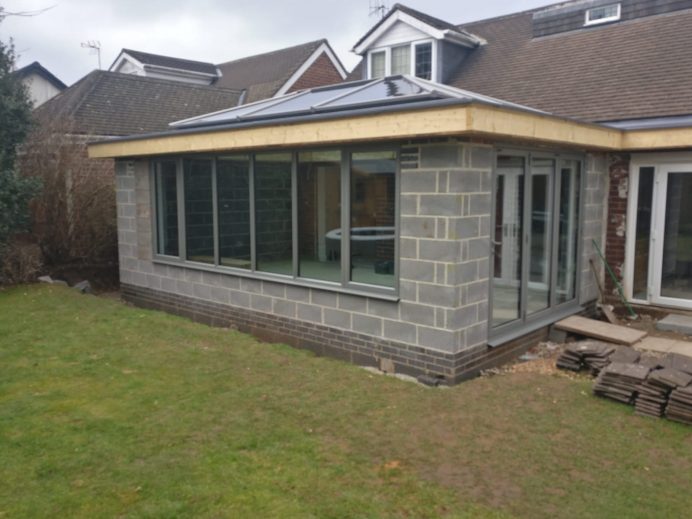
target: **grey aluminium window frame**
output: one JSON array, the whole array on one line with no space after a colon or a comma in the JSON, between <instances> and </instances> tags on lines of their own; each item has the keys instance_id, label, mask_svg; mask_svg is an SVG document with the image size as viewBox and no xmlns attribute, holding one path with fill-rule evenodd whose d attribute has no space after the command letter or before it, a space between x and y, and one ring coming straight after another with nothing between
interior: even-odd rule
<instances>
[{"instance_id":1,"label":"grey aluminium window frame","mask_svg":"<svg viewBox=\"0 0 692 519\"><path fill-rule=\"evenodd\" d=\"M236 152L155 157L150 160L149 177L151 211L152 257L153 262L199 270L269 281L310 288L320 289L392 301L399 301L400 236L400 146L396 144L378 146L338 147L340 146L285 150L271 150L271 153L290 153L292 157L291 182L292 216L292 275L286 275L257 271L255 191L255 156L266 152L262 151ZM395 215L394 287L387 287L354 282L350 280L350 237L351 155L356 152L389 151L395 153ZM298 185L297 180L298 152L338 149L341 154L341 282L333 282L303 278L298 275ZM251 269L243 269L220 265L219 255L217 169L217 158L231 155L247 155L249 162L249 194L251 261ZM185 200L183 163L186 158L205 159L210 160L212 165L212 181L214 244L214 263L204 263L187 260L185 217ZM158 161L175 159L176 164L178 219L178 256L168 256L157 253L158 231L156 204L156 183L155 179Z\"/></svg>"},{"instance_id":2,"label":"grey aluminium window frame","mask_svg":"<svg viewBox=\"0 0 692 519\"><path fill-rule=\"evenodd\" d=\"M573 314L581 308L579 291L583 269L583 245L585 194L587 173L585 168L586 160L583 154L564 152L552 152L512 147L501 148L494 149L493 164L491 219L491 241L494 235L496 210L497 172L497 159L499 155L516 156L525 158L525 181L527 186L532 174L532 161L534 157L555 159L554 179L552 189L554 216L551 239L550 305L545 309L530 315L526 314L527 302L528 264L529 251L526 246L530 238L530 226L525 223L530 222L531 192L525 186L522 240L522 286L520 318L496 327L492 327L492 313L494 298L493 266L495 253L491 252L489 259L489 290L488 343L491 347L499 345L553 323L557 319ZM579 192L578 234L575 295L573 299L557 304L556 288L557 256L559 227L558 202L560 193L561 179L559 174L561 161L574 160L579 164Z\"/></svg>"}]
</instances>

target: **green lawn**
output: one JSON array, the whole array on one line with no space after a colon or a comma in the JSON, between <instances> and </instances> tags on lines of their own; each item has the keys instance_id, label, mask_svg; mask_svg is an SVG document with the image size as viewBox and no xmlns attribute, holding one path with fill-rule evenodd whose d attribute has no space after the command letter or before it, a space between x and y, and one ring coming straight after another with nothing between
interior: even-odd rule
<instances>
[{"instance_id":1,"label":"green lawn","mask_svg":"<svg viewBox=\"0 0 692 519\"><path fill-rule=\"evenodd\" d=\"M0 291L0 517L316 517L320 518L375 517L686 517L692 509L692 428L634 416L631 408L591 397L589 381L531 374L517 374L472 381L450 389L425 388L282 346L260 343L240 333L197 325L180 318L134 308L60 287L34 286Z\"/></svg>"}]
</instances>

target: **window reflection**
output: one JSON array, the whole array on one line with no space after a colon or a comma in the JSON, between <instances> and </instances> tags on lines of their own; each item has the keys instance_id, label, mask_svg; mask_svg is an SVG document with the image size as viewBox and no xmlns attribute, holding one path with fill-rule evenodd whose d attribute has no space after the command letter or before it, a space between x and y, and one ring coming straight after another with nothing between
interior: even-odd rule
<instances>
[{"instance_id":1,"label":"window reflection","mask_svg":"<svg viewBox=\"0 0 692 519\"><path fill-rule=\"evenodd\" d=\"M395 247L395 200L396 152L363 152L353 153L351 157L351 177L350 210L351 219L350 246L350 279L355 282L374 285L393 286L395 269L394 251Z\"/></svg>"},{"instance_id":2,"label":"window reflection","mask_svg":"<svg viewBox=\"0 0 692 519\"><path fill-rule=\"evenodd\" d=\"M341 275L340 261L341 255L341 198L340 151L321 151L300 153L298 160L299 263L299 273L300 277L336 282L340 281Z\"/></svg>"},{"instance_id":3,"label":"window reflection","mask_svg":"<svg viewBox=\"0 0 692 519\"><path fill-rule=\"evenodd\" d=\"M292 189L292 155L288 153L277 153L273 154L257 154L255 164L255 195L257 270L279 274L292 275Z\"/></svg>"},{"instance_id":4,"label":"window reflection","mask_svg":"<svg viewBox=\"0 0 692 519\"><path fill-rule=\"evenodd\" d=\"M187 259L192 261L208 263L214 263L213 195L212 190L212 161L205 159L186 159L183 163L185 194L185 212Z\"/></svg>"},{"instance_id":5,"label":"window reflection","mask_svg":"<svg viewBox=\"0 0 692 519\"><path fill-rule=\"evenodd\" d=\"M178 229L177 173L176 160L158 161L156 169L156 200L157 222L157 252L162 255L179 256L178 235Z\"/></svg>"},{"instance_id":6,"label":"window reflection","mask_svg":"<svg viewBox=\"0 0 692 519\"><path fill-rule=\"evenodd\" d=\"M220 157L217 162L217 182L220 264L224 266L247 269L251 268L250 207L249 162L249 156L232 156L230 157Z\"/></svg>"}]
</instances>

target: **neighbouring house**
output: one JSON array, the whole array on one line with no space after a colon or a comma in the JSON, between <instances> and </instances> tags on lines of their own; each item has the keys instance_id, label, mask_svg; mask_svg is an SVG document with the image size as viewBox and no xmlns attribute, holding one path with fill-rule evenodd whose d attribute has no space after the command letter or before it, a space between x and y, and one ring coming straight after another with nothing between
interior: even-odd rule
<instances>
[{"instance_id":1,"label":"neighbouring house","mask_svg":"<svg viewBox=\"0 0 692 519\"><path fill-rule=\"evenodd\" d=\"M125 298L139 305L162 309L215 325L231 325L263 337L357 363L456 383L519 354L546 334L549 325L570 314L593 312L604 273L594 245L607 248L610 259L622 253L625 279L637 279L626 261L648 261L642 272L653 292L641 301L683 307L692 303L690 261L691 214L682 202L692 191L692 92L683 81L692 74L692 2L622 1L574 1L458 27L398 4L356 44L354 50L364 58L353 81L310 89L171 123L167 131L90 143L89 156L116 158L121 287ZM641 196L653 201L648 209Z\"/></svg>"},{"instance_id":2,"label":"neighbouring house","mask_svg":"<svg viewBox=\"0 0 692 519\"><path fill-rule=\"evenodd\" d=\"M216 84L222 87L237 89L246 91L245 103L256 101L298 90L338 83L346 78L347 72L325 38L324 39L219 64L219 68L222 73Z\"/></svg>"},{"instance_id":3,"label":"neighbouring house","mask_svg":"<svg viewBox=\"0 0 692 519\"><path fill-rule=\"evenodd\" d=\"M245 101L275 94L283 88L315 86L343 80L346 73L325 39L222 65L226 73L225 83L237 76L238 89L222 82L222 71L214 64L159 55L128 49L122 50L108 72L95 70L34 113L38 123L22 158L23 172L42 177L46 195L33 204L34 235L39 238L45 261L50 264L61 264L68 260L100 264L104 258L118 258L112 252L118 245L115 237L114 178L113 160L87 161L85 144L88 140L164 130L170 121L235 106Z\"/></svg>"},{"instance_id":4,"label":"neighbouring house","mask_svg":"<svg viewBox=\"0 0 692 519\"><path fill-rule=\"evenodd\" d=\"M342 82L347 77L347 72L327 41L323 39L252 56L216 65L211 63L195 61L165 56L127 49L123 49L109 69L114 72L216 86L222 88L244 91L242 102L246 103L281 95L292 91Z\"/></svg>"},{"instance_id":5,"label":"neighbouring house","mask_svg":"<svg viewBox=\"0 0 692 519\"><path fill-rule=\"evenodd\" d=\"M109 71L140 76L171 80L203 85L211 85L221 77L221 73L217 66L211 63L184 59L143 52L129 49L122 49L109 69Z\"/></svg>"},{"instance_id":6,"label":"neighbouring house","mask_svg":"<svg viewBox=\"0 0 692 519\"><path fill-rule=\"evenodd\" d=\"M34 107L38 107L67 88L65 84L37 61L15 71L14 74L21 78L27 89Z\"/></svg>"},{"instance_id":7,"label":"neighbouring house","mask_svg":"<svg viewBox=\"0 0 692 519\"><path fill-rule=\"evenodd\" d=\"M115 178L113 160L88 161L86 146L88 140L164 130L170 120L202 114L238 104L241 93L234 90L103 71L94 71L33 111L36 124L19 158L19 167L24 175L40 177L44 187L42 196L32 204L32 234L40 242L45 262L49 265L63 265L68 262L117 263L116 215L114 190Z\"/></svg>"}]
</instances>

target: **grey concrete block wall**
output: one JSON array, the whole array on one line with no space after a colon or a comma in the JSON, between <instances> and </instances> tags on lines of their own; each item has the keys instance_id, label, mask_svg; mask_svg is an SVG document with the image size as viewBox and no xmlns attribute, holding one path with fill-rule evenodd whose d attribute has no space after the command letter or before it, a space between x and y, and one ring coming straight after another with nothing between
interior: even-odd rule
<instances>
[{"instance_id":1,"label":"grey concrete block wall","mask_svg":"<svg viewBox=\"0 0 692 519\"><path fill-rule=\"evenodd\" d=\"M391 302L374 297L356 296L335 291L293 286L288 284L199 271L181 266L152 262L152 249L149 165L147 160L118 162L118 214L121 278L122 283L240 307L381 338L444 353L454 353L486 343L489 283L489 245L492 151L490 146L450 143L409 146L404 148L400 184L401 191L400 238L400 302Z\"/></svg>"},{"instance_id":2,"label":"grey concrete block wall","mask_svg":"<svg viewBox=\"0 0 692 519\"><path fill-rule=\"evenodd\" d=\"M584 200L582 206L583 215L582 224L582 265L580 293L580 303L584 305L597 299L599 294L597 281L593 272L590 261L595 265L602 286L604 279L604 267L593 245L594 239L599 246L601 250L605 252L605 244L609 174L609 166L606 154L587 154L584 166L585 179Z\"/></svg>"},{"instance_id":3,"label":"grey concrete block wall","mask_svg":"<svg viewBox=\"0 0 692 519\"><path fill-rule=\"evenodd\" d=\"M402 147L400 186L400 259L399 302L297 285L288 282L263 280L153 261L149 166L148 160L119 161L116 166L121 280L124 286L185 298L201 309L208 305L227 307L229 315L257 316L270 316L295 322L299 334L302 326L332 336L343 333L343 347L336 338L329 339L331 346L356 353L353 344L368 338L372 343L367 351L378 356L395 358L399 350L409 356L411 366L418 361L417 368L438 373L439 366L429 367L428 353L444 364L445 376L453 378L501 352L487 348L490 278L490 248L493 148L485 145L453 142L431 144L410 144ZM598 298L598 290L589 262L590 258L601 268L591 240L603 244L605 202L608 189L607 161L605 155L596 154L587 156L584 166L582 241L582 272L579 290L580 303L586 304Z\"/></svg>"}]
</instances>

